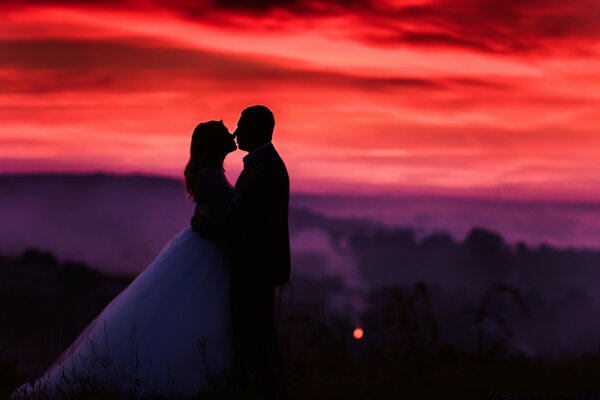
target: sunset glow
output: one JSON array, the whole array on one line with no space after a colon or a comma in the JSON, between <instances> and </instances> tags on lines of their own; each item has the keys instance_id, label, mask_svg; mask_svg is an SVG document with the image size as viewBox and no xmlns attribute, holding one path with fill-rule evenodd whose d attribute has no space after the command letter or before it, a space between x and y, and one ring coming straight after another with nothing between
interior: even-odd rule
<instances>
[{"instance_id":1,"label":"sunset glow","mask_svg":"<svg viewBox=\"0 0 600 400\"><path fill-rule=\"evenodd\" d=\"M214 0L205 2L103 1L91 6L67 0L8 1L0 10L0 172L98 171L179 176L185 163L192 129L200 121L221 118L232 131L242 108L257 103L268 105L276 115L275 143L288 164L294 191L373 193L425 192L524 198L600 199L600 3L594 0L556 1L429 0L359 1L348 3L341 1L235 2ZM226 162L233 180L241 167L241 151Z\"/></svg>"}]
</instances>

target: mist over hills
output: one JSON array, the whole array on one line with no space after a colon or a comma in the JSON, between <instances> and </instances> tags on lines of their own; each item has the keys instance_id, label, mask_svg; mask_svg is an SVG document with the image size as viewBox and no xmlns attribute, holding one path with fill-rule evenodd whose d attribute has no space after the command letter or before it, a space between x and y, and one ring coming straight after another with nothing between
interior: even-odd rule
<instances>
[{"instance_id":1,"label":"mist over hills","mask_svg":"<svg viewBox=\"0 0 600 400\"><path fill-rule=\"evenodd\" d=\"M600 202L533 199L529 200L482 197L466 197L410 194L390 196L359 195L315 195L297 194L293 200L297 207L311 209L325 215L344 218L351 217L359 217L375 221L386 226L407 226L414 230L419 238L438 231L448 232L456 239L464 239L473 226L479 226L501 233L506 240L512 244L522 241L535 246L546 244L561 248L571 247L578 248L600 248Z\"/></svg>"},{"instance_id":2,"label":"mist over hills","mask_svg":"<svg viewBox=\"0 0 600 400\"><path fill-rule=\"evenodd\" d=\"M0 251L16 255L31 246L50 249L61 258L81 260L110 272L138 272L144 268L166 242L179 231L187 227L194 205L187 197L182 182L174 179L140 175L72 174L24 175L0 175ZM290 219L292 237L311 228L344 232L368 229L405 227L413 231L418 241L433 233L448 232L454 240L464 240L474 225L498 232L513 246L522 240L531 246L549 245L561 248L600 248L600 203L568 203L504 201L418 196L391 197L347 196L323 196L292 193Z\"/></svg>"},{"instance_id":3,"label":"mist over hills","mask_svg":"<svg viewBox=\"0 0 600 400\"><path fill-rule=\"evenodd\" d=\"M509 349L531 355L564 356L598 351L600 344L600 325L596 317L600 311L600 251L562 249L516 241L508 243L503 236L490 230L471 226L463 236L444 232L433 226L395 225L391 217L384 223L366 212L352 212L352 206L337 197L337 207L332 199L293 194L290 221L295 298L298 307L328 310L348 316L357 324L369 324L364 313L380 300L373 293L383 288L412 287L419 282L426 282L434 314L444 339L463 349L473 348L477 329L460 311L481 303L483 295L499 284L519 291L531 312L531 317L525 316L508 296L500 296L492 305L510 327L511 337L506 336L502 326L491 322L485 328L490 336L508 340ZM106 273L132 275L142 271L172 236L187 227L194 205L186 196L181 181L142 176L80 175L17 175L0 177L0 254L18 255L32 247L50 251L61 260L78 260ZM362 209L371 212L378 208L388 214L394 209L363 201ZM408 199L399 199L403 214L408 216ZM501 221L511 217L507 210L514 205L500 212ZM418 214L430 202L411 207ZM587 212L594 218L596 209L591 205ZM569 216L556 215L555 220L568 220ZM512 216L519 223L519 218L527 209ZM565 226L575 226L577 222L569 221Z\"/></svg>"}]
</instances>

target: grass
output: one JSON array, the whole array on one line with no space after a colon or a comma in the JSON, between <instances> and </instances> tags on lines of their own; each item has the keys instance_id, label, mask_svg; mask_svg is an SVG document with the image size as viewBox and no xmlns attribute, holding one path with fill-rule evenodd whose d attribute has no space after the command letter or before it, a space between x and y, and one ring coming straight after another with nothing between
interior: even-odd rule
<instances>
[{"instance_id":1,"label":"grass","mask_svg":"<svg viewBox=\"0 0 600 400\"><path fill-rule=\"evenodd\" d=\"M178 392L169 363L164 378L164 386L149 378L153 366L151 360L143 365L139 358L139 349L131 347L135 342L136 331L135 326L131 327L127 348L121 353L114 356L110 354L109 341L106 324L103 325L103 343L97 343L93 340L87 339L82 350L76 354L72 353L50 369L55 372L50 376L45 374L28 385L23 386L13 393L11 400L42 400L113 399L140 399L138 398L176 400L191 397ZM198 358L202 363L202 381L208 382L192 399L227 399L232 397L223 377L215 373L210 369L204 340L198 339L196 345L198 352ZM14 365L10 369L13 383L19 378ZM76 341L75 348L80 348ZM127 359L126 353L132 358Z\"/></svg>"},{"instance_id":2,"label":"grass","mask_svg":"<svg viewBox=\"0 0 600 400\"><path fill-rule=\"evenodd\" d=\"M426 360L399 359L385 362L367 356L352 359L344 358L333 359L324 354L320 363L304 361L301 356L288 361L285 368L288 385L290 400L321 399L458 399L465 400L490 398L494 395L510 395L514 398L530 398L537 393L542 399L600 399L600 387L598 378L600 370L600 356L596 355L569 360L555 361L517 357L496 357L486 360L474 355L464 354L448 359L438 355ZM119 400L139 398L136 394L120 391L108 390L88 384L87 389L75 395L59 398L90 400L110 399ZM142 397L151 400L176 400L184 397L155 395ZM4 365L0 371L5 379L7 372L14 377L13 383L20 382L11 367ZM224 393L219 399L243 398ZM32 400L50 400L46 397L26 397ZM198 394L195 399L212 398Z\"/></svg>"}]
</instances>

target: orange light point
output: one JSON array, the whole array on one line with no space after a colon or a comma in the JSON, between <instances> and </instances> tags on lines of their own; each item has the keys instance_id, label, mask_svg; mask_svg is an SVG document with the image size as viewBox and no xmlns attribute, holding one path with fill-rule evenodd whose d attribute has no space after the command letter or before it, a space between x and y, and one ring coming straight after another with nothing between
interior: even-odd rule
<instances>
[{"instance_id":1,"label":"orange light point","mask_svg":"<svg viewBox=\"0 0 600 400\"><path fill-rule=\"evenodd\" d=\"M356 328L353 333L353 337L357 340L359 340L363 337L364 333L363 329L361 328Z\"/></svg>"}]
</instances>

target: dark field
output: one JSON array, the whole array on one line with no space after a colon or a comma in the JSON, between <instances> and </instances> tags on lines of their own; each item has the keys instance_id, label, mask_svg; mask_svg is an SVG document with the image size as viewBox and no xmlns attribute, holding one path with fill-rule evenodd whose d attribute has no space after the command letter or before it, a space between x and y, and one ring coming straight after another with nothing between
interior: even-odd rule
<instances>
[{"instance_id":1,"label":"dark field","mask_svg":"<svg viewBox=\"0 0 600 400\"><path fill-rule=\"evenodd\" d=\"M517 333L513 327L515 321L528 320L530 324L536 324L536 308L527 294L507 284L498 283L482 290L479 298L443 318L453 320L454 324L441 323L431 286L421 280L411 285L381 286L368 292L359 318L366 335L359 341L352 337L356 316L326 306L330 294L345 290L335 279L318 279L298 274L291 285L278 293L277 321L291 399L331 399L398 398L422 399L541 398L592 398L600 392L600 350L552 359L519 351ZM59 263L51 253L31 249L19 257L0 258L1 345L0 350L0 398L6 398L15 387L43 372L105 305L128 284L131 278L105 275L79 263L69 262ZM522 248L515 252L504 248L491 232L473 231L468 242L462 244L426 242L414 248L413 258L427 249L429 256L440 251L461 253L468 262L480 261L482 267L492 262L514 264L525 257L530 263L559 258L569 265L580 262L581 254L550 249L535 251ZM83 398L128 398L127 394L90 393ZM460 335L448 335L447 326L452 326ZM584 256L598 261L600 253L591 253Z\"/></svg>"}]
</instances>

